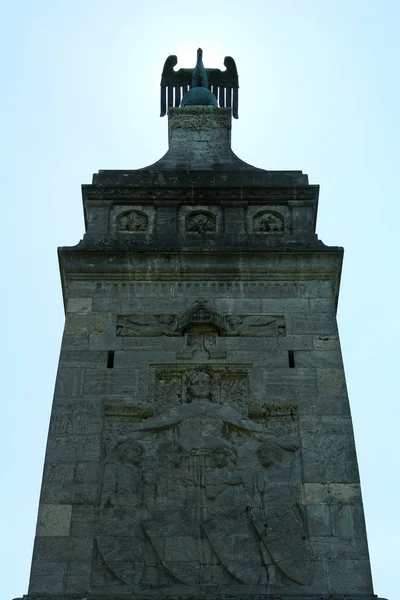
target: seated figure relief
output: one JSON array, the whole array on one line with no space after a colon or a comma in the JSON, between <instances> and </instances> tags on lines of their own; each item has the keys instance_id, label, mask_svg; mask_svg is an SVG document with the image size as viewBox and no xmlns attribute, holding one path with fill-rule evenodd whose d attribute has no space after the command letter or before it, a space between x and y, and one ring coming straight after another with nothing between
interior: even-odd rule
<instances>
[{"instance_id":1,"label":"seated figure relief","mask_svg":"<svg viewBox=\"0 0 400 600\"><path fill-rule=\"evenodd\" d=\"M129 583L133 590L181 586L234 585L257 586L307 584L311 576L311 553L301 507L300 480L293 477L293 466L298 459L297 445L281 443L268 433L264 425L245 418L228 404L216 402L212 370L198 368L188 372L183 404L166 406L161 414L136 424L113 450L112 458L105 466L102 502L105 519L122 519L125 531L117 528L107 536L97 537L99 551L107 567L113 571L121 582Z\"/></svg>"}]
</instances>

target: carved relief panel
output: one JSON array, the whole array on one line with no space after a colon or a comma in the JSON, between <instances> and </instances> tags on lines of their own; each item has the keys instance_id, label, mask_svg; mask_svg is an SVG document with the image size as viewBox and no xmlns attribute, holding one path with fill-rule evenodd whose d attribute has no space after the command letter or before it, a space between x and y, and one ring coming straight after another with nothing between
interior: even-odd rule
<instances>
[{"instance_id":1,"label":"carved relief panel","mask_svg":"<svg viewBox=\"0 0 400 600\"><path fill-rule=\"evenodd\" d=\"M259 235L264 235L266 240L282 239L280 238L291 229L291 210L287 205L277 206L253 206L248 206L246 219L247 225L247 231Z\"/></svg>"},{"instance_id":2,"label":"carved relief panel","mask_svg":"<svg viewBox=\"0 0 400 600\"><path fill-rule=\"evenodd\" d=\"M151 233L154 229L155 221L155 208L149 205L118 205L113 208L111 215L111 221L110 225L111 233L115 235L120 234L127 236L131 235Z\"/></svg>"},{"instance_id":3,"label":"carved relief panel","mask_svg":"<svg viewBox=\"0 0 400 600\"><path fill-rule=\"evenodd\" d=\"M204 206L200 205L190 206L183 205L180 209L179 216L179 228L182 233L186 233L193 236L197 235L206 235L222 231L222 215L220 207L209 205Z\"/></svg>"},{"instance_id":4,"label":"carved relief panel","mask_svg":"<svg viewBox=\"0 0 400 600\"><path fill-rule=\"evenodd\" d=\"M282 215L278 213L270 211L261 211L253 217L253 231L257 233L284 233L284 223Z\"/></svg>"},{"instance_id":5,"label":"carved relief panel","mask_svg":"<svg viewBox=\"0 0 400 600\"><path fill-rule=\"evenodd\" d=\"M203 365L156 365L152 367L152 372L154 405L154 414L161 414L165 406L191 403L191 380L200 371L208 381L209 395L209 401L215 404L223 404L228 403L244 415L247 414L249 387L249 379L250 365L229 365L223 364Z\"/></svg>"},{"instance_id":6,"label":"carved relief panel","mask_svg":"<svg viewBox=\"0 0 400 600\"><path fill-rule=\"evenodd\" d=\"M248 394L250 367L246 365L200 365L153 365L152 412L126 420L123 433L106 427L106 440L102 487L96 538L96 557L93 564L92 581L94 589L104 590L108 588L134 592L168 587L170 591L213 585L245 586L272 585L277 587L307 585L312 575L312 553L302 509L300 492L299 445L293 434L279 438L268 431L262 408L255 406L249 411ZM115 418L115 407L108 410L108 420ZM291 418L296 418L295 408L286 407L290 414Z\"/></svg>"},{"instance_id":7,"label":"carved relief panel","mask_svg":"<svg viewBox=\"0 0 400 600\"><path fill-rule=\"evenodd\" d=\"M146 214L136 210L133 210L128 212L123 213L118 217L117 222L118 231L144 232L148 230L148 218Z\"/></svg>"},{"instance_id":8,"label":"carved relief panel","mask_svg":"<svg viewBox=\"0 0 400 600\"><path fill-rule=\"evenodd\" d=\"M216 220L215 216L211 213L204 211L193 211L186 216L185 223L185 230L188 232L199 233L216 232Z\"/></svg>"}]
</instances>

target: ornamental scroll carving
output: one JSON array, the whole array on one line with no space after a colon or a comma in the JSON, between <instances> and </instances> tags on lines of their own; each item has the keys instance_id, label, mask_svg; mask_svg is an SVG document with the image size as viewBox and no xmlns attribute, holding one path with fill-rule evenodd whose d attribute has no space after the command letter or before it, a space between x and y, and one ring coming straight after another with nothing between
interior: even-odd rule
<instances>
[{"instance_id":1,"label":"ornamental scroll carving","mask_svg":"<svg viewBox=\"0 0 400 600\"><path fill-rule=\"evenodd\" d=\"M271 211L263 211L255 215L253 219L253 231L260 233L282 233L284 230L284 224L283 217L278 213Z\"/></svg>"},{"instance_id":2,"label":"ornamental scroll carving","mask_svg":"<svg viewBox=\"0 0 400 600\"><path fill-rule=\"evenodd\" d=\"M301 503L300 484L299 447L295 441L279 439L268 433L265 426L245 417L219 395L216 371L197 368L183 373L180 403L165 404L158 415L133 425L128 433L114 441L104 461L103 480L96 541L98 555L115 585L127 585L135 593L144 590L168 587L170 592L210 585L227 586L271 585L276 587L307 585L312 577L313 558ZM103 589L110 584L110 577L103 576ZM102 586L98 577L96 585Z\"/></svg>"},{"instance_id":3,"label":"ornamental scroll carving","mask_svg":"<svg viewBox=\"0 0 400 600\"><path fill-rule=\"evenodd\" d=\"M136 211L131 211L118 216L118 228L120 231L137 232L143 232L147 231L148 227L148 216L142 212Z\"/></svg>"}]
</instances>

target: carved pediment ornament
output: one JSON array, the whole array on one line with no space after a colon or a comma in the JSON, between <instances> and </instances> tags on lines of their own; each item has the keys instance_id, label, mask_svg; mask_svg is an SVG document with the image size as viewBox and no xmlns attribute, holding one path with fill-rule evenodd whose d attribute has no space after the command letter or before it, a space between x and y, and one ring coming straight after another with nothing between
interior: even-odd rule
<instances>
[{"instance_id":1,"label":"carved pediment ornament","mask_svg":"<svg viewBox=\"0 0 400 600\"><path fill-rule=\"evenodd\" d=\"M201 298L196 301L196 306L182 313L177 316L177 332L182 333L190 327L193 326L212 326L216 328L219 333L223 335L227 333L228 326L227 325L226 318L218 312L208 307L207 302L208 301Z\"/></svg>"}]
</instances>

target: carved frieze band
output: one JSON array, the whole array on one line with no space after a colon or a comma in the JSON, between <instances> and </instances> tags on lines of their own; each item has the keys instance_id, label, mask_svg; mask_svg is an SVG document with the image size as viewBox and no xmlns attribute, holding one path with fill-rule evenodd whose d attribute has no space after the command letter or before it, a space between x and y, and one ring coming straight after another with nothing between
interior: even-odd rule
<instances>
[{"instance_id":1,"label":"carved frieze band","mask_svg":"<svg viewBox=\"0 0 400 600\"><path fill-rule=\"evenodd\" d=\"M207 302L203 300L198 300L195 307L179 314L160 314L156 315L146 314L118 315L117 320L117 336L168 336L181 335L192 328L210 327L221 335L236 336L270 336L285 335L285 320L283 315L237 315L231 314L223 315L207 306Z\"/></svg>"}]
</instances>

